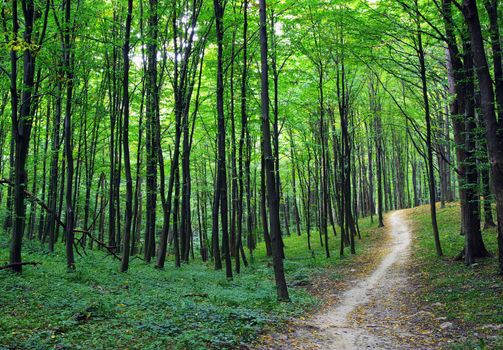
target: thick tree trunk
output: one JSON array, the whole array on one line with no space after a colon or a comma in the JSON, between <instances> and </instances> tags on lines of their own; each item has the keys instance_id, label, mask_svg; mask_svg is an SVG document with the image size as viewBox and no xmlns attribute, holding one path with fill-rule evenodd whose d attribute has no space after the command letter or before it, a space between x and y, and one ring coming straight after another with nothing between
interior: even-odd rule
<instances>
[{"instance_id":1,"label":"thick tree trunk","mask_svg":"<svg viewBox=\"0 0 503 350\"><path fill-rule=\"evenodd\" d=\"M12 124L14 143L14 195L13 199L14 213L12 237L10 247L10 261L13 271L18 272L22 272L22 266L21 251L25 220L25 207L24 194L27 184L26 161L28 153L30 136L33 122L32 109L35 66L35 56L31 49L25 49L23 52L23 87L21 95L19 114L18 111L17 64L16 51L11 50L11 92ZM30 1L21 1L24 15L24 27L23 40L27 45L36 44L32 42L32 33L35 16L34 17L35 7L34 2ZM17 1L12 1L12 15L13 31L16 37L19 29L18 16Z\"/></svg>"},{"instance_id":2,"label":"thick tree trunk","mask_svg":"<svg viewBox=\"0 0 503 350\"><path fill-rule=\"evenodd\" d=\"M480 218L478 184L476 138L477 126L475 120L475 97L473 67L473 61L469 44L465 42L464 69L465 74L464 81L465 90L464 115L464 121L465 125L463 135L464 140L463 149L465 153L464 164L461 163L462 170L464 177L464 181L460 181L460 185L465 187L464 192L463 220L465 237L465 253L464 251L465 264L469 266L475 262L475 258L489 256L482 239L480 227Z\"/></svg>"},{"instance_id":3,"label":"thick tree trunk","mask_svg":"<svg viewBox=\"0 0 503 350\"><path fill-rule=\"evenodd\" d=\"M496 120L494 91L484 48L480 22L476 2L475 0L464 0L463 5L463 13L470 32L470 36L473 55L474 64L477 75L481 97L481 111L486 123L486 135L488 151L492 169L498 225L499 272L503 274L503 136L503 120Z\"/></svg>"}]
</instances>

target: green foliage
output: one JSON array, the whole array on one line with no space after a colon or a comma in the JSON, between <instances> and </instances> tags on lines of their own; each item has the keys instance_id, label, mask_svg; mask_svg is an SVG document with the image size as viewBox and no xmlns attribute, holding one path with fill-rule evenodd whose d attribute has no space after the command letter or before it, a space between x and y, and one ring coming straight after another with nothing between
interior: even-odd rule
<instances>
[{"instance_id":1,"label":"green foliage","mask_svg":"<svg viewBox=\"0 0 503 350\"><path fill-rule=\"evenodd\" d=\"M40 266L27 268L20 276L0 270L0 288L3 292L0 307L0 345L25 349L100 349L115 348L148 349L168 348L179 349L233 349L250 342L264 329L279 326L285 319L301 315L319 305L319 300L302 288L316 275L326 274L337 280L351 266L354 257L339 259L338 254L339 236L329 240L334 257L326 260L323 249L313 233L313 254L307 250L307 237L305 233L300 236L285 237L285 266L291 293L292 303L277 303L273 274L263 244L259 245L254 257L254 262L229 282L221 271L214 271L211 263L206 264L199 260L177 269L172 267L172 260L166 270L157 270L137 259L133 260L128 274L120 273L115 263L101 251L90 251L79 259L79 269L75 272L67 273L64 251L59 249L50 256L37 241L26 241L24 260L42 262ZM364 219L361 226L364 239L357 252L367 251L381 236L375 234L369 219ZM1 235L0 248L0 261L7 260L7 240Z\"/></svg>"},{"instance_id":2,"label":"green foliage","mask_svg":"<svg viewBox=\"0 0 503 350\"><path fill-rule=\"evenodd\" d=\"M255 269L252 273L248 272L229 283L221 273L201 264L192 264L176 270L157 271L137 260L133 263L129 274L121 274L108 258L103 258L102 252L90 252L81 262L80 270L75 273L65 273L63 255L46 256L36 252L26 258L43 262L41 268L32 269L19 277L2 271L1 287L5 293L2 301L0 327L2 329L0 343L14 347L43 349L52 347L85 349L94 348L155 348L168 345L175 348L205 349L209 346L216 348L231 348L247 341L269 322L277 321L296 313L313 304L314 300L303 292L294 292L293 303L285 305L276 303L274 287L269 269Z\"/></svg>"},{"instance_id":3,"label":"green foliage","mask_svg":"<svg viewBox=\"0 0 503 350\"><path fill-rule=\"evenodd\" d=\"M503 282L500 276L496 276L497 266L497 258L480 259L474 267L467 267L460 261L452 260L462 251L464 244L464 237L460 236L460 224L459 205L449 204L443 209L439 209L438 216L441 244L447 258L441 259L436 258L428 208L424 207L416 208L411 216L412 222L416 229L416 233L413 252L414 260L419 264L420 278L424 290L423 297L425 302L432 305L449 318L460 320L467 330L468 341L459 345L455 349L497 349L503 347L503 331L500 327L503 323ZM495 229L490 229L483 232L484 241L489 251L495 254L497 250L496 234Z\"/></svg>"}]
</instances>

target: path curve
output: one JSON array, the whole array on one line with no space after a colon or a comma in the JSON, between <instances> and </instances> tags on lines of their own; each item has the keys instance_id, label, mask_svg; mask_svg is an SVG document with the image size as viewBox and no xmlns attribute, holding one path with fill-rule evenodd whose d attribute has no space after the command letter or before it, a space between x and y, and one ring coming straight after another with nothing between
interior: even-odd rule
<instances>
[{"instance_id":1,"label":"path curve","mask_svg":"<svg viewBox=\"0 0 503 350\"><path fill-rule=\"evenodd\" d=\"M391 214L387 222L390 230L391 238L391 243L390 250L386 255L375 271L369 276L360 281L352 288L344 292L337 306L325 313L319 315L311 320L311 325L320 329L320 332L323 336L321 348L326 349L349 350L367 348L379 348L380 341L364 329L353 324L350 319L350 315L356 308L365 304L375 295L378 284L383 282L383 278L391 267L398 262L403 262L407 260L409 253L409 247L411 240L411 231L405 219L403 211L396 211ZM390 283L399 282L391 279L385 282Z\"/></svg>"}]
</instances>

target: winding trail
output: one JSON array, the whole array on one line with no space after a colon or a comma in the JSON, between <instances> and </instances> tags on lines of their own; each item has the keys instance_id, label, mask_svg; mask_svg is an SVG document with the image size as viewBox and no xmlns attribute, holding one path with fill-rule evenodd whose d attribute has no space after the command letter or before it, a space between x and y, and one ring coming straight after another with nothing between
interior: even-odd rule
<instances>
[{"instance_id":1,"label":"winding trail","mask_svg":"<svg viewBox=\"0 0 503 350\"><path fill-rule=\"evenodd\" d=\"M352 286L336 297L336 303L307 319L302 318L295 320L282 332L271 335L268 340L255 349L264 350L353 350L372 349L386 350L401 349L412 350L439 349L445 332L440 329L441 323L445 321L445 317L437 317L427 305L422 305L415 300L417 271L413 266L410 251L412 231L408 221L408 216L411 212L406 209L388 213L385 217L385 228L387 236L375 254L379 260L370 274L362 277L357 277L351 282ZM337 294L337 290L326 289L327 294ZM445 329L446 333L453 329Z\"/></svg>"},{"instance_id":2,"label":"winding trail","mask_svg":"<svg viewBox=\"0 0 503 350\"><path fill-rule=\"evenodd\" d=\"M387 273L394 264L398 262L402 262L408 258L411 239L411 232L404 218L402 212L398 211L391 214L387 223L390 227L391 236L392 238L391 249L374 272L369 276L361 280L352 288L348 290L343 294L338 306L323 314L319 315L310 322L313 326L319 328L323 335L320 346L324 349L350 350L354 349L371 348L382 348L378 345L382 342L364 329L354 324L350 318L351 313L361 306L367 303L376 296L377 289L382 282L391 285L400 282L393 279L394 274L388 276Z\"/></svg>"},{"instance_id":3,"label":"winding trail","mask_svg":"<svg viewBox=\"0 0 503 350\"><path fill-rule=\"evenodd\" d=\"M452 344L467 336L461 325L451 322L430 304L422 302L419 265L411 254L412 229L409 223L410 215L416 215L410 208L389 213L385 217L385 231L388 236L378 248L373 248L377 265L370 274L347 281L352 286L339 294L338 289L329 283L324 287L328 300L336 294L335 303L307 319L301 318L292 320L288 326L280 332L270 335L267 340L254 349L263 350L360 350L368 349L381 350L434 350L451 348Z\"/></svg>"}]
</instances>

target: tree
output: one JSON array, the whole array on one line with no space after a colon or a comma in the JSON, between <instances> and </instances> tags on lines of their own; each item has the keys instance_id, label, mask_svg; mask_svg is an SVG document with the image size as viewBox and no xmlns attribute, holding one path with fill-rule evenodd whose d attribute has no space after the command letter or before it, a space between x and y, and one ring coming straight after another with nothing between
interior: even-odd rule
<instances>
[{"instance_id":1,"label":"tree","mask_svg":"<svg viewBox=\"0 0 503 350\"><path fill-rule=\"evenodd\" d=\"M122 259L120 271L123 272L127 271L129 266L130 244L132 220L132 183L131 166L129 144L129 63L130 41L133 4L133 0L128 0L125 30L125 35L123 49L123 59L124 63L123 74L123 99L122 103L123 113L123 144L124 160L126 179L126 196L125 219Z\"/></svg>"},{"instance_id":2,"label":"tree","mask_svg":"<svg viewBox=\"0 0 503 350\"><path fill-rule=\"evenodd\" d=\"M422 92L424 103L424 109L426 125L426 142L428 166L428 180L429 186L430 206L432 226L437 256L442 256L443 254L440 241L437 221L436 208L436 193L433 156L432 134L430 108L427 83L426 72L425 57L422 38L420 17L418 13L416 13L415 21L416 23L417 49L417 53L419 61L422 87ZM418 12L417 7L417 0L415 0L416 12Z\"/></svg>"},{"instance_id":3,"label":"tree","mask_svg":"<svg viewBox=\"0 0 503 350\"><path fill-rule=\"evenodd\" d=\"M273 262L277 291L278 300L289 301L289 296L285 278L282 255L283 248L281 244L279 214L279 198L276 189L274 163L271 144L271 138L269 116L269 91L268 72L267 27L266 4L265 0L260 0L260 36L261 58L261 101L263 145L264 159L267 183L267 189L269 209L269 217L271 232L271 238L273 257Z\"/></svg>"},{"instance_id":4,"label":"tree","mask_svg":"<svg viewBox=\"0 0 503 350\"><path fill-rule=\"evenodd\" d=\"M217 156L217 167L216 188L214 202L214 216L218 214L218 208L220 208L220 214L222 230L222 249L225 261L227 278L232 279L232 267L228 231L228 215L226 165L225 125L224 104L223 62L223 22L224 8L221 0L214 0L214 9L216 25L217 45L218 58L217 61L217 118L218 129L217 142L218 149ZM218 220L214 217L213 226L213 240L218 240L218 234Z\"/></svg>"},{"instance_id":5,"label":"tree","mask_svg":"<svg viewBox=\"0 0 503 350\"><path fill-rule=\"evenodd\" d=\"M12 1L12 17L13 39L11 46L11 76L11 107L12 137L14 141L14 220L10 252L10 263L14 272L22 272L22 263L21 252L25 221L25 191L27 184L26 164L33 121L33 94L36 60L36 52L43 43L49 8L49 1L46 1L40 32L34 32L37 16L34 15L40 13L33 0L23 0L21 3L23 12L24 30L22 39L18 38L19 26L17 1ZM23 50L23 77L22 82L23 86L19 102L17 79L18 75L17 60L17 51L27 45Z\"/></svg>"},{"instance_id":6,"label":"tree","mask_svg":"<svg viewBox=\"0 0 503 350\"><path fill-rule=\"evenodd\" d=\"M498 224L499 270L503 274L503 227L501 223L503 222L503 138L500 137L503 130L503 120L497 120L495 110L495 97L486 55L484 50L482 32L476 4L475 0L465 0L463 3L463 14L470 32L471 49L473 54L473 61L478 80L481 99L481 112L485 120L487 145L492 169Z\"/></svg>"}]
</instances>

